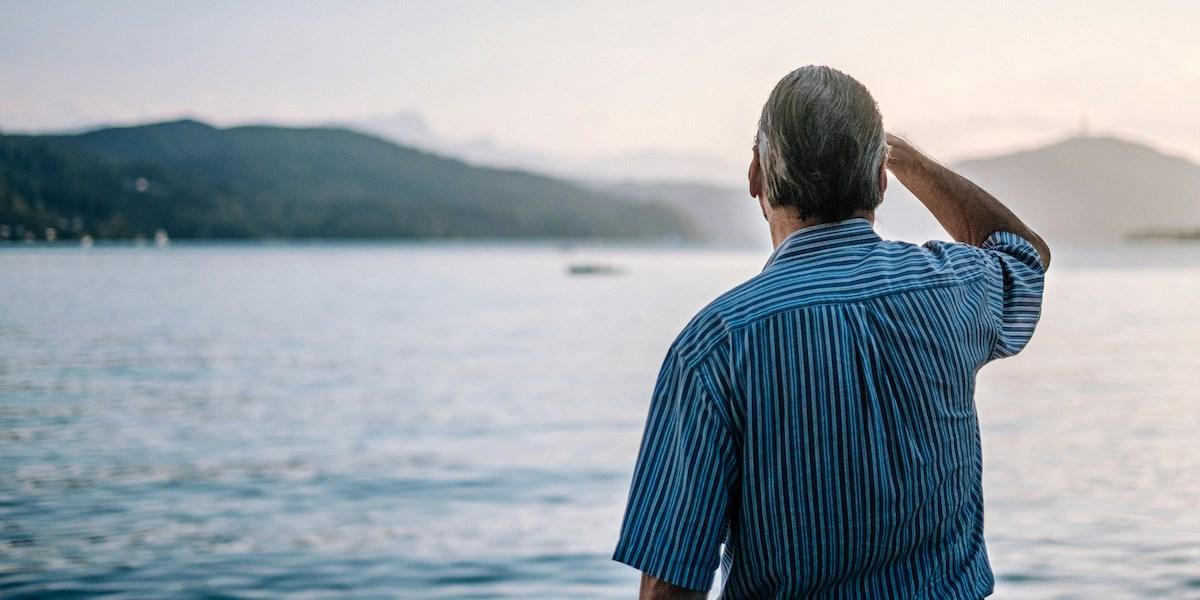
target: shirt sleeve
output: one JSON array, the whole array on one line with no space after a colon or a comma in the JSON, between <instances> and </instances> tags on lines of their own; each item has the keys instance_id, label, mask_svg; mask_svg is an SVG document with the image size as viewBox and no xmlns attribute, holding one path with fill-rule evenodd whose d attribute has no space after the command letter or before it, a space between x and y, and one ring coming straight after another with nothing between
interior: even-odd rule
<instances>
[{"instance_id":1,"label":"shirt sleeve","mask_svg":"<svg viewBox=\"0 0 1200 600\"><path fill-rule=\"evenodd\" d=\"M1031 243L1017 234L1001 231L992 234L981 246L985 260L985 284L987 288L988 308L995 334L989 360L1015 355L1023 349L1031 338L1040 317L1044 285L1044 270L1039 253Z\"/></svg>"},{"instance_id":2,"label":"shirt sleeve","mask_svg":"<svg viewBox=\"0 0 1200 600\"><path fill-rule=\"evenodd\" d=\"M731 483L736 463L729 427L716 407L710 384L700 367L685 365L672 349L664 362L652 398L620 535L613 558L670 584L693 590L708 591L719 563L719 550L726 527Z\"/></svg>"}]
</instances>

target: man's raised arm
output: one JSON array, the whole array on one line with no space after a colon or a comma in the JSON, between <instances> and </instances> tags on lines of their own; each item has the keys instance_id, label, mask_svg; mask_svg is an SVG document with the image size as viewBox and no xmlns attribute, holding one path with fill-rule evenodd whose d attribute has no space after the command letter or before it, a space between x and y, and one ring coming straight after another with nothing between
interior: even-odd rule
<instances>
[{"instance_id":1,"label":"man's raised arm","mask_svg":"<svg viewBox=\"0 0 1200 600\"><path fill-rule=\"evenodd\" d=\"M887 138L890 151L887 165L900 182L920 200L956 241L979 246L992 234L998 231L1010 232L1028 240L1038 251L1044 269L1048 269L1051 257L1050 250L1044 241L1005 206L983 189L926 156L899 137L888 133Z\"/></svg>"}]
</instances>

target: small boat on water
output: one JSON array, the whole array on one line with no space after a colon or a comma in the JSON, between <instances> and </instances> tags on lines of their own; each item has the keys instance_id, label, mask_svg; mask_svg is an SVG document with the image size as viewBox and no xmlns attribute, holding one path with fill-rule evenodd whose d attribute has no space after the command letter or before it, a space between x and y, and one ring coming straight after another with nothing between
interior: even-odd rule
<instances>
[{"instance_id":1,"label":"small boat on water","mask_svg":"<svg viewBox=\"0 0 1200 600\"><path fill-rule=\"evenodd\" d=\"M568 274L573 276L580 275L615 275L621 273L620 269L612 265L593 263L576 263L568 266Z\"/></svg>"}]
</instances>

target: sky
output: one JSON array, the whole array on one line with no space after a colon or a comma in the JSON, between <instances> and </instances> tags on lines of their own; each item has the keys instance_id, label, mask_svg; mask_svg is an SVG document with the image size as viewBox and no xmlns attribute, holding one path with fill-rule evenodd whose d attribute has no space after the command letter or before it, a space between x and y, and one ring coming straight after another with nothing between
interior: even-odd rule
<instances>
[{"instance_id":1,"label":"sky","mask_svg":"<svg viewBox=\"0 0 1200 600\"><path fill-rule=\"evenodd\" d=\"M865 83L878 100L887 126L940 158L952 160L1039 145L1082 131L1122 136L1200 161L1200 1L1121 1L784 2L367 2L85 1L31 2L0 0L0 131L38 131L193 116L224 126L256 121L295 124L345 121L409 112L421 115L438 134L455 140L486 139L506 147L581 159L647 152L689 153L745 162L761 105L776 81L793 68L807 64L831 64Z\"/></svg>"}]
</instances>

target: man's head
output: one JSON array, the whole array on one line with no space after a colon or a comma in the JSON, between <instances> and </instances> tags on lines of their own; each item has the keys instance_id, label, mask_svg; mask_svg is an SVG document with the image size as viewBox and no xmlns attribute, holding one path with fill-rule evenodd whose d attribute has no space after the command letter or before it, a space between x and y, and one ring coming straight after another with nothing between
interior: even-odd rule
<instances>
[{"instance_id":1,"label":"man's head","mask_svg":"<svg viewBox=\"0 0 1200 600\"><path fill-rule=\"evenodd\" d=\"M773 89L762 111L750 171L750 192L768 209L789 211L801 220L821 222L841 220L873 211L881 202L886 183L885 167L887 147L882 119L875 100L861 83L840 71L824 66L806 66L789 73Z\"/></svg>"}]
</instances>

